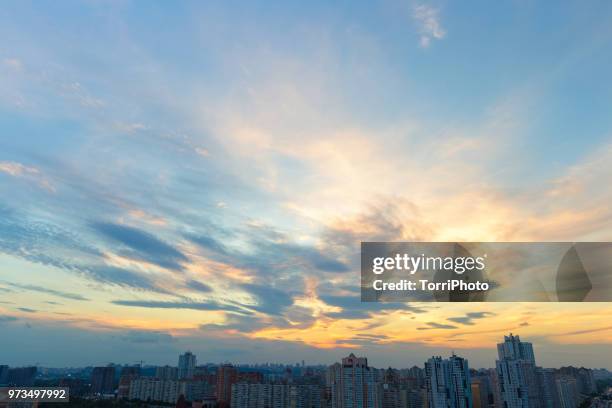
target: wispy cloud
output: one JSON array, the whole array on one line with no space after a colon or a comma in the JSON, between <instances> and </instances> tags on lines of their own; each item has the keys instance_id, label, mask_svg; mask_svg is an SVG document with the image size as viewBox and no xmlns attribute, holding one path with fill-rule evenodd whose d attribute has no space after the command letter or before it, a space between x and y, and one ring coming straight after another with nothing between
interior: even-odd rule
<instances>
[{"instance_id":1,"label":"wispy cloud","mask_svg":"<svg viewBox=\"0 0 612 408\"><path fill-rule=\"evenodd\" d=\"M203 311L228 311L241 314L252 314L247 310L240 307L218 303L213 301L178 301L136 300L115 300L110 303L122 306L159 309L187 309Z\"/></svg>"},{"instance_id":2,"label":"wispy cloud","mask_svg":"<svg viewBox=\"0 0 612 408\"><path fill-rule=\"evenodd\" d=\"M90 300L82 295L62 291L49 288L31 284L21 284L10 282L3 281L3 283L12 287L21 289L26 290L49 294L55 296L62 298L74 300L85 301Z\"/></svg>"},{"instance_id":3,"label":"wispy cloud","mask_svg":"<svg viewBox=\"0 0 612 408\"><path fill-rule=\"evenodd\" d=\"M150 262L162 267L180 270L182 269L181 262L185 262L189 259L177 249L147 232L134 227L102 222L92 223L92 227L98 232L114 241L124 245L126 249L119 249L120 253L146 261Z\"/></svg>"},{"instance_id":4,"label":"wispy cloud","mask_svg":"<svg viewBox=\"0 0 612 408\"><path fill-rule=\"evenodd\" d=\"M419 4L414 6L413 11L413 17L418 25L418 29L420 36L419 45L425 49L431 45L432 40L441 40L446 36L446 32L440 23L439 10L425 4Z\"/></svg>"},{"instance_id":5,"label":"wispy cloud","mask_svg":"<svg viewBox=\"0 0 612 408\"><path fill-rule=\"evenodd\" d=\"M473 325L475 324L474 320L481 319L489 316L493 316L496 314L489 312L468 312L465 316L453 317L446 319L455 323L458 323L466 325Z\"/></svg>"},{"instance_id":6,"label":"wispy cloud","mask_svg":"<svg viewBox=\"0 0 612 408\"><path fill-rule=\"evenodd\" d=\"M55 192L56 190L54 186L49 181L41 172L38 168L27 166L17 162L12 162L2 161L0 164L0 171L11 176L21 178L32 181L39 185L42 188L50 192Z\"/></svg>"}]
</instances>

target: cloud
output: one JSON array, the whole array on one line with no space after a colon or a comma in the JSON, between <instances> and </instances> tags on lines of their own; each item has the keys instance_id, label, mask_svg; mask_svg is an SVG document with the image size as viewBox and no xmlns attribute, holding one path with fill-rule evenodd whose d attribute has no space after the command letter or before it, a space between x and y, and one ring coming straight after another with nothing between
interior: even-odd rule
<instances>
[{"instance_id":1,"label":"cloud","mask_svg":"<svg viewBox=\"0 0 612 408\"><path fill-rule=\"evenodd\" d=\"M292 243L289 236L268 226L251 226L245 230L235 232L252 250L248 253L229 248L213 237L206 235L187 235L186 238L212 254L216 259L242 269L247 269L267 275L271 273L282 274L290 270L332 273L343 273L348 272L352 269L346 263L336 259L331 248L316 248L311 246Z\"/></svg>"},{"instance_id":2,"label":"cloud","mask_svg":"<svg viewBox=\"0 0 612 408\"><path fill-rule=\"evenodd\" d=\"M117 224L102 222L92 223L92 227L98 232L114 241L118 242L128 248L124 253L130 257L134 257L157 265L165 268L182 270L181 262L187 262L188 258L183 254L172 246L160 240L151 234L136 228Z\"/></svg>"},{"instance_id":3,"label":"cloud","mask_svg":"<svg viewBox=\"0 0 612 408\"><path fill-rule=\"evenodd\" d=\"M12 162L2 161L0 164L0 172L7 174L14 177L21 178L32 181L39 185L42 188L50 192L56 192L55 188L41 172L38 168L26 166L17 162Z\"/></svg>"},{"instance_id":4,"label":"cloud","mask_svg":"<svg viewBox=\"0 0 612 408\"><path fill-rule=\"evenodd\" d=\"M465 316L455 317L451 317L446 319L453 322L462 324L467 325L475 325L474 320L484 318L488 316L494 316L496 313L488 312L468 312Z\"/></svg>"},{"instance_id":5,"label":"cloud","mask_svg":"<svg viewBox=\"0 0 612 408\"><path fill-rule=\"evenodd\" d=\"M150 277L146 275L122 268L108 265L92 265L88 266L84 266L79 268L85 275L93 279L102 283L121 286L128 287L162 293L168 293L168 291L162 287L158 286L156 282Z\"/></svg>"},{"instance_id":6,"label":"cloud","mask_svg":"<svg viewBox=\"0 0 612 408\"><path fill-rule=\"evenodd\" d=\"M200 292L207 293L212 291L212 288L208 285L196 280L191 279L193 280L189 280L184 284L190 289L195 290Z\"/></svg>"},{"instance_id":7,"label":"cloud","mask_svg":"<svg viewBox=\"0 0 612 408\"><path fill-rule=\"evenodd\" d=\"M419 330L441 329L448 330L457 329L458 327L453 325L437 323L438 322L427 322L426 324L430 327L420 327L416 329Z\"/></svg>"},{"instance_id":8,"label":"cloud","mask_svg":"<svg viewBox=\"0 0 612 408\"><path fill-rule=\"evenodd\" d=\"M110 302L116 305L132 307L167 309L187 309L203 311L227 311L242 314L251 314L251 312L240 307L209 301L202 302L192 301L167 301L145 300L114 300Z\"/></svg>"},{"instance_id":9,"label":"cloud","mask_svg":"<svg viewBox=\"0 0 612 408\"><path fill-rule=\"evenodd\" d=\"M612 326L606 326L608 327L604 327L592 329L588 329L570 332L563 334L568 336L579 335L584 334L601 332L606 331L612 331Z\"/></svg>"},{"instance_id":10,"label":"cloud","mask_svg":"<svg viewBox=\"0 0 612 408\"><path fill-rule=\"evenodd\" d=\"M48 294L67 299L83 301L87 301L91 299L89 299L81 295L67 292L60 291L48 288L35 285L27 284L21 284L3 281L3 283L12 287L21 289L26 290L39 292Z\"/></svg>"},{"instance_id":11,"label":"cloud","mask_svg":"<svg viewBox=\"0 0 612 408\"><path fill-rule=\"evenodd\" d=\"M430 46L432 39L439 40L445 37L446 33L439 20L439 10L436 9L424 4L418 4L413 9L413 17L417 23L420 36L420 41L419 43L421 47L426 48Z\"/></svg>"},{"instance_id":12,"label":"cloud","mask_svg":"<svg viewBox=\"0 0 612 408\"><path fill-rule=\"evenodd\" d=\"M18 307L17 309L24 312L29 313L37 313L38 311L38 310L25 307Z\"/></svg>"},{"instance_id":13,"label":"cloud","mask_svg":"<svg viewBox=\"0 0 612 408\"><path fill-rule=\"evenodd\" d=\"M268 285L248 284L244 284L240 286L252 296L254 297L257 303L254 305L248 305L255 310L261 312L274 315L283 313L284 309L293 304L292 294Z\"/></svg>"}]
</instances>

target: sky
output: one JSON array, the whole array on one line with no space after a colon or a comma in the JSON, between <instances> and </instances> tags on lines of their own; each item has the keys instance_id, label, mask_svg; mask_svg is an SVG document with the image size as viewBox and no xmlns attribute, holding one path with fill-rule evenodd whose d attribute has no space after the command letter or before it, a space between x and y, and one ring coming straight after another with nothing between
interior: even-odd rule
<instances>
[{"instance_id":1,"label":"sky","mask_svg":"<svg viewBox=\"0 0 612 408\"><path fill-rule=\"evenodd\" d=\"M520 1L429 2L385 0L381 2L188 2L79 1L6 2L0 10L0 214L0 365L82 366L114 363L176 364L179 353L192 349L200 362L297 362L331 364L351 352L366 356L375 367L420 365L432 355L462 354L473 367L494 367L495 347L510 331L533 343L538 364L551 368L569 364L612 368L612 303L361 304L359 300L359 244L363 241L612 241L612 80L612 3L604 1L555 3Z\"/></svg>"}]
</instances>

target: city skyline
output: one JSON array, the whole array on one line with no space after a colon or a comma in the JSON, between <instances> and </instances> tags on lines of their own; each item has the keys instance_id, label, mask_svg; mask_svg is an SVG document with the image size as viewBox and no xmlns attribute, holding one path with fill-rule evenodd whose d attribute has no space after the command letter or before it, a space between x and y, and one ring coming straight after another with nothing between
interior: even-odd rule
<instances>
[{"instance_id":1,"label":"city skyline","mask_svg":"<svg viewBox=\"0 0 612 408\"><path fill-rule=\"evenodd\" d=\"M184 405L179 401L189 401L192 407L258 408L262 406L310 408L547 408L606 407L610 405L612 372L581 367L542 368L532 345L517 334L509 333L497 345L498 355L495 368L474 368L465 357L453 353L447 357L431 356L421 366L377 368L369 363L367 356L351 353L330 364L319 366L306 365L304 361L291 366L280 365L242 366L226 363L215 365L197 365L197 356L189 351L179 354L176 366L126 366L111 365L73 369L42 370L38 376L36 367L13 368L0 364L0 386L30 386L38 384L69 386L74 397L92 402L103 400L116 400L118 404L149 403L162 402L168 404Z\"/></svg>"},{"instance_id":2,"label":"city skyline","mask_svg":"<svg viewBox=\"0 0 612 408\"><path fill-rule=\"evenodd\" d=\"M494 359L496 339L513 330L531 339L541 364L612 368L612 303L361 303L359 293L359 249L361 241L612 241L612 82L612 3L567 3L477 2L470 9L459 3L385 0L379 3L254 2L237 7L223 2L78 2L7 2L0 11L0 82L0 361L12 364L72 365L137 360L167 364L182 350L191 350L203 360L258 361L284 360L335 361L351 351L383 363L420 361L420 355L446 355L452 349L479 367Z\"/></svg>"},{"instance_id":3,"label":"city skyline","mask_svg":"<svg viewBox=\"0 0 612 408\"><path fill-rule=\"evenodd\" d=\"M214 366L220 367L228 364L238 367L256 367L273 366L296 367L328 367L330 363L319 362L315 363L304 360L288 362L274 361L255 362L257 363L223 360L225 361L198 361L197 355L190 350L183 350L175 360L175 364L145 364L145 360L137 360L129 362L111 361L103 366L154 368L173 368L175 376L179 380L193 377L194 370L199 367ZM504 342L496 344L497 355L492 365L477 367L473 365L469 368L480 369L488 369L495 368L498 359L503 360L507 358L512 360L519 359L529 360L535 368L536 364L535 353L531 342L522 342L517 334L510 333L503 336ZM404 366L380 365L364 364L378 369L392 368L397 369L407 369L413 367L424 367L430 360L441 358L442 354L438 355L434 354L429 357L423 356L423 361ZM94 364L93 365L67 366L39 366L40 368L65 369L101 366ZM361 365L361 361L355 357L355 351L348 350L348 359L355 358ZM453 349L446 354L451 357L466 357L457 355ZM14 367L28 367L37 365L21 364ZM345 360L347 350L343 350L341 360ZM607 369L604 367L590 367L580 366L591 369ZM559 368L572 365L567 363L560 366L547 368ZM7 362L0 360L1 365ZM511 347L516 344L515 349Z\"/></svg>"}]
</instances>

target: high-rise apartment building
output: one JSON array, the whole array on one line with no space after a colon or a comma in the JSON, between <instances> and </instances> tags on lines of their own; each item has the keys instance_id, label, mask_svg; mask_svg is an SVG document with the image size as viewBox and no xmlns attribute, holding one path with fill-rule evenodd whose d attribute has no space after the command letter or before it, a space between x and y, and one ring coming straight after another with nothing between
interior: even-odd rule
<instances>
[{"instance_id":1,"label":"high-rise apartment building","mask_svg":"<svg viewBox=\"0 0 612 408\"><path fill-rule=\"evenodd\" d=\"M322 387L318 385L265 384L259 384L237 383L232 386L231 408L322 408Z\"/></svg>"},{"instance_id":2,"label":"high-rise apartment building","mask_svg":"<svg viewBox=\"0 0 612 408\"><path fill-rule=\"evenodd\" d=\"M105 367L94 367L91 377L91 392L95 395L99 395L112 394L114 390L115 367L111 366Z\"/></svg>"},{"instance_id":3,"label":"high-rise apartment building","mask_svg":"<svg viewBox=\"0 0 612 408\"><path fill-rule=\"evenodd\" d=\"M540 408L542 399L540 395L533 348L531 343L521 341L519 336L510 335L504 337L504 342L497 345L499 360L496 361L496 366L501 398L505 408Z\"/></svg>"},{"instance_id":4,"label":"high-rise apartment building","mask_svg":"<svg viewBox=\"0 0 612 408\"><path fill-rule=\"evenodd\" d=\"M174 380L178 379L178 369L179 368L166 365L167 366L158 366L156 369L155 377L159 379L168 380Z\"/></svg>"},{"instance_id":5,"label":"high-rise apartment building","mask_svg":"<svg viewBox=\"0 0 612 408\"><path fill-rule=\"evenodd\" d=\"M380 399L376 388L375 375L374 370L368 366L366 357L357 357L352 353L347 357L342 359L342 363L336 363L328 368L327 377L327 382L331 392L331 396L332 408L380 408Z\"/></svg>"},{"instance_id":6,"label":"high-rise apartment building","mask_svg":"<svg viewBox=\"0 0 612 408\"><path fill-rule=\"evenodd\" d=\"M129 397L129 388L132 381L140 376L140 367L136 366L137 367L123 367L120 373L119 383L117 390L117 398L121 399Z\"/></svg>"},{"instance_id":7,"label":"high-rise apartment building","mask_svg":"<svg viewBox=\"0 0 612 408\"><path fill-rule=\"evenodd\" d=\"M180 396L185 394L185 382L181 382L176 380L165 380L149 377L142 377L131 381L129 389L129 399L142 400L140 401L163 402L173 404L175 404Z\"/></svg>"},{"instance_id":8,"label":"high-rise apartment building","mask_svg":"<svg viewBox=\"0 0 612 408\"><path fill-rule=\"evenodd\" d=\"M220 408L228 407L231 405L232 389L232 385L236 383L238 378L238 371L235 367L230 364L225 364L218 367L217 374L217 382L216 386L217 400Z\"/></svg>"},{"instance_id":9,"label":"high-rise apartment building","mask_svg":"<svg viewBox=\"0 0 612 408\"><path fill-rule=\"evenodd\" d=\"M187 352L179 356L178 367L178 379L189 379L193 378L196 365L196 356L188 350Z\"/></svg>"},{"instance_id":10,"label":"high-rise apartment building","mask_svg":"<svg viewBox=\"0 0 612 408\"><path fill-rule=\"evenodd\" d=\"M430 408L471 408L473 404L469 369L467 360L454 355L447 359L443 359L439 356L430 358L425 364L426 379L426 383L429 405Z\"/></svg>"},{"instance_id":11,"label":"high-rise apartment building","mask_svg":"<svg viewBox=\"0 0 612 408\"><path fill-rule=\"evenodd\" d=\"M556 383L556 369L537 367L536 370L541 402L541 408L556 408L560 406L560 402L558 397L558 393Z\"/></svg>"},{"instance_id":12,"label":"high-rise apartment building","mask_svg":"<svg viewBox=\"0 0 612 408\"><path fill-rule=\"evenodd\" d=\"M579 396L578 387L576 379L572 377L562 376L556 380L557 389L559 400L559 408L576 408L579 404L580 401Z\"/></svg>"}]
</instances>

